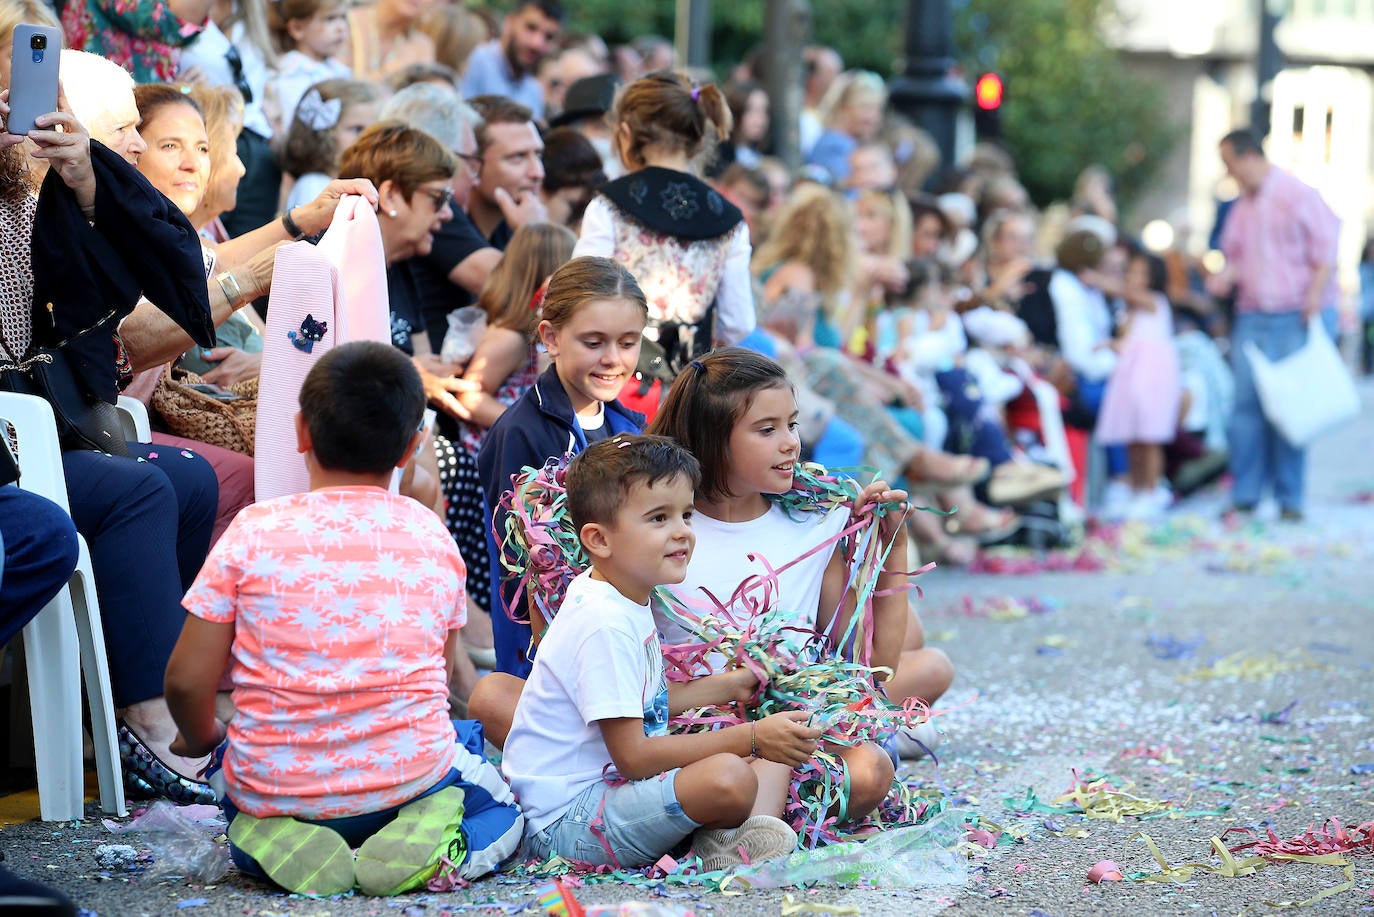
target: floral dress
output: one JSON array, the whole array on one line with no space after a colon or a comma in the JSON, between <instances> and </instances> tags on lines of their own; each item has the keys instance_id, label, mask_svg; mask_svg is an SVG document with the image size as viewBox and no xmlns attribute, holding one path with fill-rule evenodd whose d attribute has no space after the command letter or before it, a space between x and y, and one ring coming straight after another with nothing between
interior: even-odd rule
<instances>
[{"instance_id":1,"label":"floral dress","mask_svg":"<svg viewBox=\"0 0 1374 917\"><path fill-rule=\"evenodd\" d=\"M70 0L62 9L62 23L68 47L102 56L131 71L136 83L172 82L176 78L181 48L191 43L204 28L206 23L193 23L176 17L166 0Z\"/></svg>"},{"instance_id":2,"label":"floral dress","mask_svg":"<svg viewBox=\"0 0 1374 917\"><path fill-rule=\"evenodd\" d=\"M685 172L649 166L603 186L586 211L574 257L591 255L615 258L632 273L646 296L650 320L644 337L662 348L671 373L716 343L736 344L756 327L752 283L748 268L751 251L748 230L740 211L709 186Z\"/></svg>"}]
</instances>

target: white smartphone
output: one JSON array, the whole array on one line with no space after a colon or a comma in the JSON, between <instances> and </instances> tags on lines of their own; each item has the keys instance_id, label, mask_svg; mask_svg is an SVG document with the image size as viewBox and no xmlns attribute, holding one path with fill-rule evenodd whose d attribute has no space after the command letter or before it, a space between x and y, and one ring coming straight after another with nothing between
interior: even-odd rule
<instances>
[{"instance_id":1,"label":"white smartphone","mask_svg":"<svg viewBox=\"0 0 1374 917\"><path fill-rule=\"evenodd\" d=\"M62 29L37 25L19 24L14 27L9 104L11 110L5 128L10 134L25 135L34 129L34 121L37 117L56 111L58 103L59 65L63 36Z\"/></svg>"}]
</instances>

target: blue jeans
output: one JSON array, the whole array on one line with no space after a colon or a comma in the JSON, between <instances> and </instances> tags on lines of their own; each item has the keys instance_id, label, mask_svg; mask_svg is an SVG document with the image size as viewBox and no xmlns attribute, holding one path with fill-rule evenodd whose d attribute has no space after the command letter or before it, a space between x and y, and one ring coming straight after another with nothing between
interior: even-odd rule
<instances>
[{"instance_id":1,"label":"blue jeans","mask_svg":"<svg viewBox=\"0 0 1374 917\"><path fill-rule=\"evenodd\" d=\"M1307 341L1306 321L1299 311L1274 313L1239 312L1232 331L1231 362L1235 383L1235 405L1229 431L1229 463L1233 481L1231 499L1236 506L1253 506L1259 502L1266 486L1271 486L1282 510L1301 512L1304 500L1305 451L1289 444L1264 416L1254 383L1249 359L1243 354L1243 344L1250 340L1270 360L1279 360L1300 349Z\"/></svg>"}]
</instances>

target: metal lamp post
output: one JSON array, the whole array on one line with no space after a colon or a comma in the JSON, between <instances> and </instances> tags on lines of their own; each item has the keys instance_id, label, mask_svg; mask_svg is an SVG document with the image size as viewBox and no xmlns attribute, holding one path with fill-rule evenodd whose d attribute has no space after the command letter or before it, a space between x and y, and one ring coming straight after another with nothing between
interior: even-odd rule
<instances>
[{"instance_id":1,"label":"metal lamp post","mask_svg":"<svg viewBox=\"0 0 1374 917\"><path fill-rule=\"evenodd\" d=\"M938 146L944 165L953 165L960 151L961 132L959 124L970 97L969 88L963 79L953 73L954 58L952 13L949 0L908 0L905 28L903 72L889 83L889 95L892 106L930 134Z\"/></svg>"}]
</instances>

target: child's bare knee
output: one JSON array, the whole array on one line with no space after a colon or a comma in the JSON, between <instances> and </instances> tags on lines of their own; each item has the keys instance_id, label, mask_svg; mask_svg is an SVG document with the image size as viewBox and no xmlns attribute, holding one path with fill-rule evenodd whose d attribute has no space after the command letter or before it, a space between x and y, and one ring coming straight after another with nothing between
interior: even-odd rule
<instances>
[{"instance_id":1,"label":"child's bare knee","mask_svg":"<svg viewBox=\"0 0 1374 917\"><path fill-rule=\"evenodd\" d=\"M677 789L679 800L690 817L701 823L739 823L749 816L758 792L758 781L756 775L745 760L734 754L716 754L684 767L679 775Z\"/></svg>"},{"instance_id":2,"label":"child's bare knee","mask_svg":"<svg viewBox=\"0 0 1374 917\"><path fill-rule=\"evenodd\" d=\"M952 662L944 651L936 648L925 648L922 652L922 664L929 667L931 685L938 687L938 691L932 691L933 699L937 699L949 688L953 681L955 673L954 667Z\"/></svg>"},{"instance_id":3,"label":"child's bare knee","mask_svg":"<svg viewBox=\"0 0 1374 917\"><path fill-rule=\"evenodd\" d=\"M493 673L478 679L468 701L468 716L482 723L485 736L494 746L503 747L511 727L517 702L524 687L524 681L506 673Z\"/></svg>"}]
</instances>

